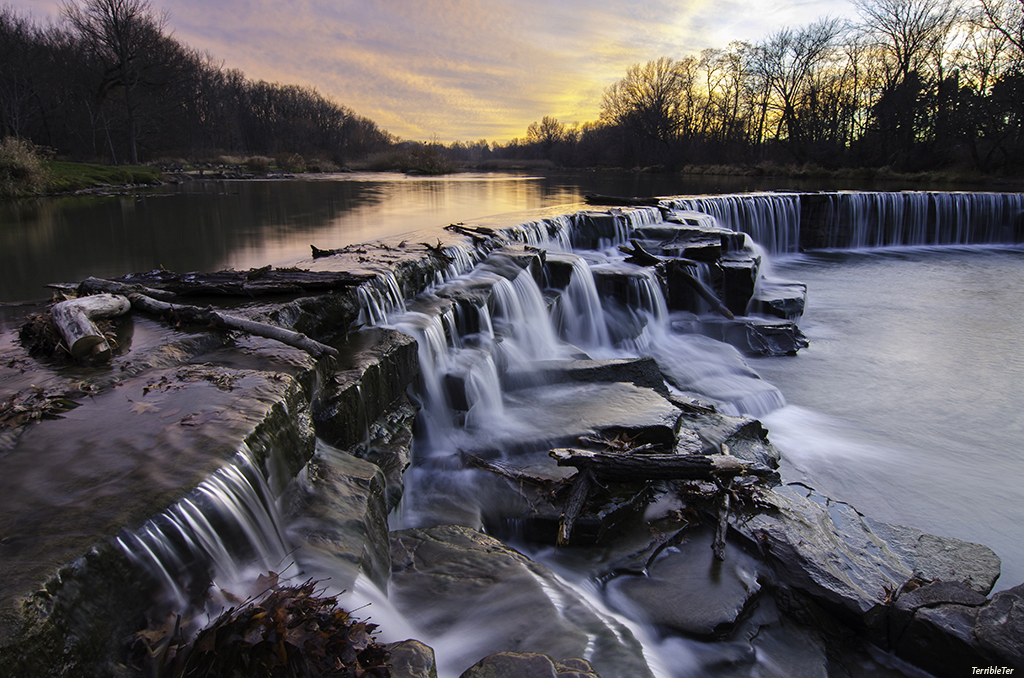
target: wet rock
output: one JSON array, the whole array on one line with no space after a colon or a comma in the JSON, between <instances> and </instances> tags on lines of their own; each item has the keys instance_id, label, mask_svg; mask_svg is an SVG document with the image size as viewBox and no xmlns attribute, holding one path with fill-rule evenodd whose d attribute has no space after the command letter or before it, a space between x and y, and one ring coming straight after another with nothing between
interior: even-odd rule
<instances>
[{"instance_id":1,"label":"wet rock","mask_svg":"<svg viewBox=\"0 0 1024 678\"><path fill-rule=\"evenodd\" d=\"M652 443L668 450L674 449L680 411L657 391L627 383L611 382L607 383L563 383L541 388L523 389L506 394L505 410L526 424L513 431L495 431L490 438L495 446L504 449L536 449L572 445L582 436L625 435L640 444Z\"/></svg>"},{"instance_id":2,"label":"wet rock","mask_svg":"<svg viewBox=\"0 0 1024 678\"><path fill-rule=\"evenodd\" d=\"M683 411L680 424L695 432L702 444L702 453L711 454L720 452L723 445L727 446L730 454L744 460L771 468L778 468L781 453L771 443L768 437L769 432L759 420L750 417L732 416L714 412L694 412L687 407L688 401L674 400L680 404Z\"/></svg>"},{"instance_id":3,"label":"wet rock","mask_svg":"<svg viewBox=\"0 0 1024 678\"><path fill-rule=\"evenodd\" d=\"M971 562L984 547L954 539L930 536L921 540L921 533L903 528L879 529L889 541L876 533L869 522L848 504L834 501L804 486L790 485L764 495L774 510L737 518L732 526L761 550L781 583L802 592L855 628L867 629L874 637L885 639L891 598L917 571L933 571L937 568L971 571ZM940 548L917 548L920 543L929 544L934 541ZM984 560L990 563L992 554Z\"/></svg>"},{"instance_id":4,"label":"wet rock","mask_svg":"<svg viewBox=\"0 0 1024 678\"><path fill-rule=\"evenodd\" d=\"M978 607L989 602L986 597L961 582L934 581L899 596L889 616L889 637L891 646L898 646L900 638L912 621L918 610L948 604L953 604L971 607Z\"/></svg>"},{"instance_id":5,"label":"wet rock","mask_svg":"<svg viewBox=\"0 0 1024 678\"><path fill-rule=\"evenodd\" d=\"M393 330L374 329L352 334L347 344L339 348L342 354L332 381L323 391L313 405L313 416L318 435L331 445L345 449L366 440L368 427L388 411L395 402L404 397L407 386L414 380L419 370L415 340L408 335Z\"/></svg>"},{"instance_id":6,"label":"wet rock","mask_svg":"<svg viewBox=\"0 0 1024 678\"><path fill-rule=\"evenodd\" d=\"M501 652L484 658L462 673L460 678L557 678L556 668L553 660L546 655L529 652Z\"/></svg>"},{"instance_id":7,"label":"wet rock","mask_svg":"<svg viewBox=\"0 0 1024 678\"><path fill-rule=\"evenodd\" d=\"M555 661L555 667L558 678L600 678L590 663L584 659L580 658L569 658Z\"/></svg>"},{"instance_id":8,"label":"wet rock","mask_svg":"<svg viewBox=\"0 0 1024 678\"><path fill-rule=\"evenodd\" d=\"M1011 667L1024 672L1024 584L995 594L989 603L980 609L973 632L979 646L993 664Z\"/></svg>"},{"instance_id":9,"label":"wet rock","mask_svg":"<svg viewBox=\"0 0 1024 678\"><path fill-rule=\"evenodd\" d=\"M373 464L320 444L315 455L296 479L284 500L290 514L289 527L290 542L298 546L294 556L304 568L313 566L320 571L332 573L332 584L342 588L350 589L357 573L362 572L382 590L386 590L391 566L385 495L385 482L382 471Z\"/></svg>"},{"instance_id":10,"label":"wet rock","mask_svg":"<svg viewBox=\"0 0 1024 678\"><path fill-rule=\"evenodd\" d=\"M650 623L698 638L721 638L727 636L760 590L757 580L759 563L734 545L727 548L725 561L715 560L711 547L714 535L708 530L688 534L685 545L669 550L655 561L646 576L622 576L612 581L610 587L639 611L641 617Z\"/></svg>"},{"instance_id":11,"label":"wet rock","mask_svg":"<svg viewBox=\"0 0 1024 678\"><path fill-rule=\"evenodd\" d=\"M424 640L436 646L436 638L454 649L446 660L452 673L459 673L482 657L501 652L537 652L553 657L578 657L586 652L598 673L605 675L651 676L639 644L629 630L610 618L597 614L593 606L544 567L492 538L467 528L448 526L419 530L408 530L392 533L392 601L431 637Z\"/></svg>"},{"instance_id":12,"label":"wet rock","mask_svg":"<svg viewBox=\"0 0 1024 678\"><path fill-rule=\"evenodd\" d=\"M962 583L985 596L991 591L1000 574L1001 564L999 557L988 547L954 539L932 535L912 527L883 523L865 517L866 523L877 536L885 541L891 551L896 554L907 567L926 580Z\"/></svg>"},{"instance_id":13,"label":"wet rock","mask_svg":"<svg viewBox=\"0 0 1024 678\"><path fill-rule=\"evenodd\" d=\"M721 293L721 300L729 310L736 315L746 315L748 305L754 294L760 267L760 257L741 253L732 253L721 258L718 263L722 272Z\"/></svg>"},{"instance_id":14,"label":"wet rock","mask_svg":"<svg viewBox=\"0 0 1024 678\"><path fill-rule=\"evenodd\" d=\"M751 312L769 315L788 320L796 320L800 318L805 310L807 294L807 287L805 283L795 282L772 281L762 277L752 300Z\"/></svg>"},{"instance_id":15,"label":"wet rock","mask_svg":"<svg viewBox=\"0 0 1024 678\"><path fill-rule=\"evenodd\" d=\"M897 655L918 666L937 675L971 675L972 667L986 665L986 659L978 650L972 634L979 612L978 608L953 604L945 604L934 607L923 607L916 612L912 621L900 637L894 649Z\"/></svg>"},{"instance_id":16,"label":"wet rock","mask_svg":"<svg viewBox=\"0 0 1024 678\"><path fill-rule=\"evenodd\" d=\"M677 321L672 324L674 328L699 333L730 344L746 354L772 356L794 355L809 345L807 338L794 322L747 316L742 318L732 320L723 318L711 317L694 318L688 321Z\"/></svg>"},{"instance_id":17,"label":"wet rock","mask_svg":"<svg viewBox=\"0 0 1024 678\"><path fill-rule=\"evenodd\" d=\"M368 432L368 442L350 448L350 453L375 465L383 472L386 483L386 509L388 513L396 508L404 493L404 474L410 465L412 457L411 449L413 437L412 431L417 412L404 396L391 409L376 421L372 423Z\"/></svg>"},{"instance_id":18,"label":"wet rock","mask_svg":"<svg viewBox=\"0 0 1024 678\"><path fill-rule=\"evenodd\" d=\"M592 211L580 212L574 215L577 226L572 232L572 244L575 249L599 249L612 243L625 241L627 233L627 226L626 221L619 210L610 210L606 212Z\"/></svg>"},{"instance_id":19,"label":"wet rock","mask_svg":"<svg viewBox=\"0 0 1024 678\"><path fill-rule=\"evenodd\" d=\"M384 648L390 653L389 664L391 678L437 678L437 668L433 649L418 640L412 639L388 644Z\"/></svg>"},{"instance_id":20,"label":"wet rock","mask_svg":"<svg viewBox=\"0 0 1024 678\"><path fill-rule=\"evenodd\" d=\"M655 360L649 357L601 360L554 360L538 361L531 364L529 370L505 372L502 380L503 386L508 390L566 382L615 382L630 383L636 386L649 388L662 393L667 393L666 385Z\"/></svg>"}]
</instances>

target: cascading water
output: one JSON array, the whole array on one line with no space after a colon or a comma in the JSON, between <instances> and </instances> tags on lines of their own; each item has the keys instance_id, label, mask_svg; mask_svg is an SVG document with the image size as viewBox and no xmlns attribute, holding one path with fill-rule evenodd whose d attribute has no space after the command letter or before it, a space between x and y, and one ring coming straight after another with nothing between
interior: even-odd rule
<instances>
[{"instance_id":1,"label":"cascading water","mask_svg":"<svg viewBox=\"0 0 1024 678\"><path fill-rule=\"evenodd\" d=\"M122 534L117 540L128 556L156 577L163 587L165 596L176 610L183 611L204 591L211 575L225 589L242 582L253 572L282 571L288 564L289 548L283 535L276 497L246 452L239 452L234 461L200 484L194 492L134 532Z\"/></svg>"},{"instance_id":2,"label":"cascading water","mask_svg":"<svg viewBox=\"0 0 1024 678\"><path fill-rule=\"evenodd\" d=\"M701 212L713 216L720 225L735 231L749 234L755 241L772 253L786 253L798 251L801 242L800 235L801 195L795 194L762 193L757 194L711 196L690 198L674 198L664 202L673 209Z\"/></svg>"}]
</instances>

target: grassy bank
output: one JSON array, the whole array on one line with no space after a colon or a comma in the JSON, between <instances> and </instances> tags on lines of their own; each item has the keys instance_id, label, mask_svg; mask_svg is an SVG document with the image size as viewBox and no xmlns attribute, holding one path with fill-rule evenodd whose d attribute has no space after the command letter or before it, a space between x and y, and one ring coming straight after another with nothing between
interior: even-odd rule
<instances>
[{"instance_id":1,"label":"grassy bank","mask_svg":"<svg viewBox=\"0 0 1024 678\"><path fill-rule=\"evenodd\" d=\"M161 171L157 166L112 166L62 161L44 161L43 166L48 175L43 192L48 193L61 193L108 186L117 186L159 183Z\"/></svg>"}]
</instances>

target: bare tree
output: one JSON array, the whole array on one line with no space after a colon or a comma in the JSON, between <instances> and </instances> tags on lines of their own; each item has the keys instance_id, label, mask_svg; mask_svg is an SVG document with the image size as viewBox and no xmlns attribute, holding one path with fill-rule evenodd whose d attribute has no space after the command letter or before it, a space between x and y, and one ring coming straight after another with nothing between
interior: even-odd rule
<instances>
[{"instance_id":1,"label":"bare tree","mask_svg":"<svg viewBox=\"0 0 1024 678\"><path fill-rule=\"evenodd\" d=\"M632 131L640 138L656 141L667 146L678 134L681 122L680 108L682 80L675 62L669 58L663 57L642 65L634 65L629 68L625 77L606 89L601 105L601 120Z\"/></svg>"},{"instance_id":2,"label":"bare tree","mask_svg":"<svg viewBox=\"0 0 1024 678\"><path fill-rule=\"evenodd\" d=\"M979 11L975 19L979 25L999 33L1015 48L1018 66L1024 65L1024 0L979 0L980 4Z\"/></svg>"},{"instance_id":3,"label":"bare tree","mask_svg":"<svg viewBox=\"0 0 1024 678\"><path fill-rule=\"evenodd\" d=\"M122 88L127 131L127 144L132 164L138 164L137 134L138 130L136 92L144 80L147 69L153 65L152 57L159 53L167 18L166 14L158 14L148 0L66 0L61 6L61 14L86 45L102 69L99 97L116 88Z\"/></svg>"},{"instance_id":4,"label":"bare tree","mask_svg":"<svg viewBox=\"0 0 1024 678\"><path fill-rule=\"evenodd\" d=\"M941 63L947 38L961 16L962 11L958 0L854 0L854 4L861 17L864 30L881 56L881 64L885 70L885 89L890 89L898 83L906 80L913 71L923 73L933 65Z\"/></svg>"}]
</instances>

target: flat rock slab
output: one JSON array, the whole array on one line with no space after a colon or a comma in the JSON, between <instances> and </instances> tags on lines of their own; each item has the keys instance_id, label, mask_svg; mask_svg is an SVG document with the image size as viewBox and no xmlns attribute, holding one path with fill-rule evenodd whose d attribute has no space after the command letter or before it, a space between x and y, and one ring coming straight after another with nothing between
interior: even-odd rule
<instances>
[{"instance_id":1,"label":"flat rock slab","mask_svg":"<svg viewBox=\"0 0 1024 678\"><path fill-rule=\"evenodd\" d=\"M496 447L515 448L525 446L537 449L545 445L560 446L573 443L581 436L596 436L604 433L613 435L623 432L635 437L638 442L664 444L671 450L675 444L675 432L681 411L661 395L652 389L625 383L597 383L561 384L549 387L525 389L506 394L505 415L508 422L515 422L506 429L498 431L497 439L492 441Z\"/></svg>"},{"instance_id":2,"label":"flat rock slab","mask_svg":"<svg viewBox=\"0 0 1024 678\"><path fill-rule=\"evenodd\" d=\"M421 530L408 530L392 533L392 602L424 632L424 640L436 649L444 645L448 653L439 653L438 664L456 676L486 656L502 652L530 652L561 658L587 656L599 675L651 677L640 646L629 630L611 618L598 614L594 606L545 568L495 539L468 528L445 526Z\"/></svg>"},{"instance_id":3,"label":"flat rock slab","mask_svg":"<svg viewBox=\"0 0 1024 678\"><path fill-rule=\"evenodd\" d=\"M652 565L647 576L623 576L614 580L611 587L637 609L642 617L650 623L692 636L702 638L724 637L732 631L737 621L761 589L756 579L761 565L753 558L734 546L727 548L725 562L714 559L711 547L714 536L710 531L703 531L688 538L685 544L662 555Z\"/></svg>"},{"instance_id":4,"label":"flat rock slab","mask_svg":"<svg viewBox=\"0 0 1024 678\"><path fill-rule=\"evenodd\" d=\"M74 560L97 541L137 525L172 504L247 445L261 465L272 447L292 455L278 477L288 477L302 466L314 446L305 395L297 379L284 373L229 369L202 365L189 365L173 369L153 370L125 378L114 387L78 400L79 406L63 413L62 418L43 421L25 428L3 456L4 473L0 475L0 583L0 596L5 607L45 581L60 565Z\"/></svg>"},{"instance_id":5,"label":"flat rock slab","mask_svg":"<svg viewBox=\"0 0 1024 678\"><path fill-rule=\"evenodd\" d=\"M789 485L764 494L775 510L735 518L732 526L761 549L781 582L806 594L847 622L884 638L888 624L890 598L917 572L971 573L980 582L994 581L998 574L998 558L985 547L950 538L939 537L896 526L875 531L873 525L848 504L833 501L804 486ZM980 557L989 567L987 575L975 560Z\"/></svg>"}]
</instances>

